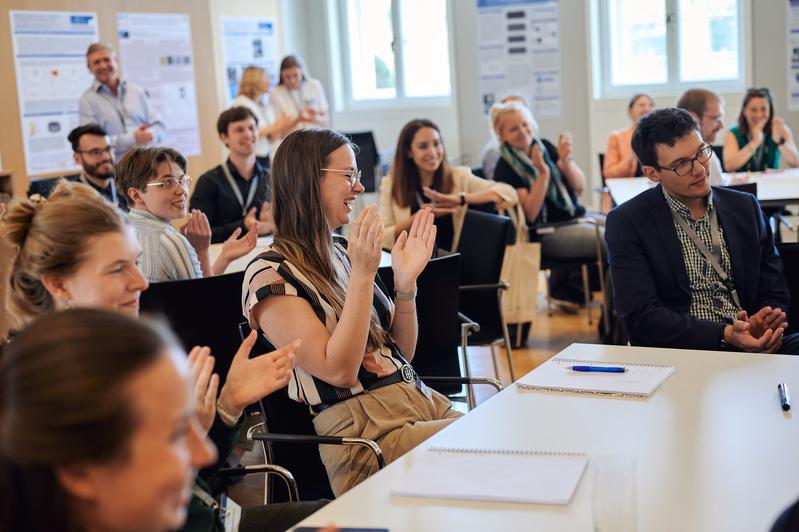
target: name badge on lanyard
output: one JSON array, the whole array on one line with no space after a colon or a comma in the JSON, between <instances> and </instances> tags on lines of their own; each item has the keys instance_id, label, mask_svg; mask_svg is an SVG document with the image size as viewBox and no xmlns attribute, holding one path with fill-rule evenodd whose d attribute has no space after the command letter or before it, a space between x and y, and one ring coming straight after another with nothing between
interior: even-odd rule
<instances>
[{"instance_id":1,"label":"name badge on lanyard","mask_svg":"<svg viewBox=\"0 0 799 532\"><path fill-rule=\"evenodd\" d=\"M225 176L237 200L241 207L243 217L246 217L247 213L247 206L250 205L254 198L257 189L258 181L258 176L254 174L251 181L246 204L244 201L239 188L234 179L228 167L227 160L221 164Z\"/></svg>"}]
</instances>

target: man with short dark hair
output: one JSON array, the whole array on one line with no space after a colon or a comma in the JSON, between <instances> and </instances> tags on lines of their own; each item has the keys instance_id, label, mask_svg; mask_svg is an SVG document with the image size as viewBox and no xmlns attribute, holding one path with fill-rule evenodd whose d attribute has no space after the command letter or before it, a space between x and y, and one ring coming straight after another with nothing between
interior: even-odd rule
<instances>
[{"instance_id":1,"label":"man with short dark hair","mask_svg":"<svg viewBox=\"0 0 799 532\"><path fill-rule=\"evenodd\" d=\"M708 144L714 144L717 132L723 129L724 107L724 100L719 94L705 89L697 88L685 91L678 101L676 107L687 111L697 120L702 138ZM722 185L722 164L714 151L709 162L710 168L710 185Z\"/></svg>"},{"instance_id":2,"label":"man with short dark hair","mask_svg":"<svg viewBox=\"0 0 799 532\"><path fill-rule=\"evenodd\" d=\"M128 210L127 204L123 196L117 192L114 180L114 153L109 137L104 129L96 124L87 124L74 129L69 133L68 138L73 150L73 160L81 166L81 173L75 176L69 176L65 178L74 181L79 181L93 188L108 200L124 211Z\"/></svg>"},{"instance_id":3,"label":"man with short dark hair","mask_svg":"<svg viewBox=\"0 0 799 532\"><path fill-rule=\"evenodd\" d=\"M137 145L148 145L158 143L163 134L164 127L145 90L136 85L120 78L115 52L110 45L100 42L91 44L86 53L87 67L95 78L94 82L82 95L79 102L79 120L81 125L92 123L100 125L107 131L111 144L114 148L116 160L120 160L127 151Z\"/></svg>"},{"instance_id":4,"label":"man with short dark hair","mask_svg":"<svg viewBox=\"0 0 799 532\"><path fill-rule=\"evenodd\" d=\"M680 109L660 109L642 118L632 138L632 146L648 178L659 185L620 205L608 215L605 232L617 311L627 327L631 343L635 345L714 350L728 349L755 352L774 352L799 354L799 335L784 336L786 313L790 300L782 270L782 262L775 247L770 229L754 196L736 191L710 186L708 162L713 151L701 136L697 123L689 113Z\"/></svg>"},{"instance_id":5,"label":"man with short dark hair","mask_svg":"<svg viewBox=\"0 0 799 532\"><path fill-rule=\"evenodd\" d=\"M255 146L258 136L257 119L250 109L239 105L222 112L217 120L217 128L220 139L229 150L229 157L223 164L219 165L200 176L190 200L190 208L202 210L208 218L212 231L212 243L222 242L237 228L241 228L243 232L247 232L255 225L259 235L271 233L274 227L271 214L270 193L268 179L268 169L256 159Z\"/></svg>"}]
</instances>

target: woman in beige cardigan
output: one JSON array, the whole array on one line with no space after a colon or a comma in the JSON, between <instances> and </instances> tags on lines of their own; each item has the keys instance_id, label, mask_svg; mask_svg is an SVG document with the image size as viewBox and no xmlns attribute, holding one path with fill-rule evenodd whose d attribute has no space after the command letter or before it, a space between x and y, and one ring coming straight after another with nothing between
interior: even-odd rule
<instances>
[{"instance_id":1,"label":"woman in beige cardigan","mask_svg":"<svg viewBox=\"0 0 799 532\"><path fill-rule=\"evenodd\" d=\"M410 228L414 214L424 206L430 206L436 218L437 233L436 242L439 249L454 250L457 246L467 206L473 204L494 203L499 211L515 206L518 200L516 192L511 186L479 178L473 175L468 167L449 167L439 129L431 120L415 119L405 125L400 133L391 174L382 179L380 198L380 216L385 229L383 247L391 250L398 235Z\"/></svg>"}]
</instances>

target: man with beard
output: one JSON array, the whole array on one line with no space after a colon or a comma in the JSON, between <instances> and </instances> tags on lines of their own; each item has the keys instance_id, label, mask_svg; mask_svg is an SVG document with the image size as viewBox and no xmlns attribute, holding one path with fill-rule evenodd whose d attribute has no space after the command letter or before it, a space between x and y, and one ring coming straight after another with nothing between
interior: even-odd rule
<instances>
[{"instance_id":1,"label":"man with beard","mask_svg":"<svg viewBox=\"0 0 799 532\"><path fill-rule=\"evenodd\" d=\"M124 211L129 210L125 201L117 192L114 181L114 151L107 133L102 127L96 124L87 124L76 128L69 133L68 138L73 150L74 161L81 166L81 174L65 178L72 181L79 181L94 188L104 197Z\"/></svg>"}]
</instances>

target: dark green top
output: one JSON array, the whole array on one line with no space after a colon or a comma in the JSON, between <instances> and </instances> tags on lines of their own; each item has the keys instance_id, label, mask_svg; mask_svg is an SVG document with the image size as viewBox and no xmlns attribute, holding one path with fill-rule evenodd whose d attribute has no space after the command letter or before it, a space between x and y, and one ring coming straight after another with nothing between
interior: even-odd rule
<instances>
[{"instance_id":1,"label":"dark green top","mask_svg":"<svg viewBox=\"0 0 799 532\"><path fill-rule=\"evenodd\" d=\"M729 172L744 171L763 171L769 169L775 169L779 168L780 156L779 147L769 133L765 137L763 142L746 163L738 168L726 168L725 170ZM738 126L733 126L729 131L733 134L737 141L739 148L743 148L750 140L740 132Z\"/></svg>"}]
</instances>

